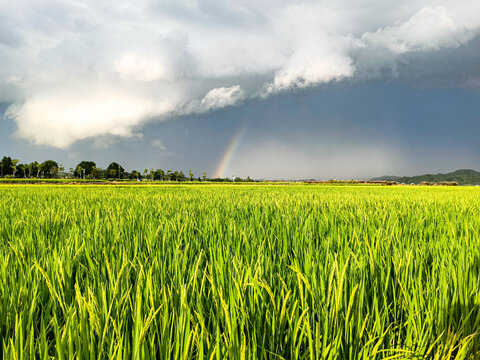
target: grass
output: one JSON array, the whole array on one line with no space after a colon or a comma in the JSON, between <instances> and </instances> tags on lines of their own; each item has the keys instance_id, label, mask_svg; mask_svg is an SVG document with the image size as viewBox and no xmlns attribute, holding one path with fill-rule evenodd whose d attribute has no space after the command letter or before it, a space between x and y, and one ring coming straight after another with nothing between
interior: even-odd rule
<instances>
[{"instance_id":1,"label":"grass","mask_svg":"<svg viewBox=\"0 0 480 360\"><path fill-rule=\"evenodd\" d=\"M200 186L106 186L0 185L0 358L13 359L170 359L468 359L480 358L480 277L480 191L472 187L455 188L297 185L283 186L210 185Z\"/></svg>"}]
</instances>

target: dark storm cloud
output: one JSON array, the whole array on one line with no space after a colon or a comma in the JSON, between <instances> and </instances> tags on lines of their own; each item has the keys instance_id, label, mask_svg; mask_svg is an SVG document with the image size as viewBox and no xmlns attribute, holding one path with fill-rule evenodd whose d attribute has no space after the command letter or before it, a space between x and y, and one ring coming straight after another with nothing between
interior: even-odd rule
<instances>
[{"instance_id":1,"label":"dark storm cloud","mask_svg":"<svg viewBox=\"0 0 480 360\"><path fill-rule=\"evenodd\" d=\"M401 77L417 66L420 77L432 64L419 65L427 55L438 65L448 50L460 50L468 46L479 31L480 5L470 1L437 0L423 1L410 0L400 3L379 0L322 2L314 1L248 1L240 3L233 1L215 2L207 0L169 1L49 1L40 3L30 0L2 4L0 12L2 23L0 54L0 101L13 101L6 115L15 122L17 135L37 144L65 148L80 140L105 136L114 136L136 138L144 125L151 121L166 121L190 113L201 113L232 105L253 97L263 98L285 91L348 79L355 81L364 78ZM449 70L439 64L438 72ZM461 76L458 71L451 76ZM475 79L463 79L475 83Z\"/></svg>"}]
</instances>

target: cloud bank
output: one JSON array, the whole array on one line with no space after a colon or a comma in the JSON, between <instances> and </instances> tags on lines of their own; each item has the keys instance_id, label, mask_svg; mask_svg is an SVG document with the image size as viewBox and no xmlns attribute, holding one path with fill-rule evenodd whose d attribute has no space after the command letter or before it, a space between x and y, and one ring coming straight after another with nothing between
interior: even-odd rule
<instances>
[{"instance_id":1,"label":"cloud bank","mask_svg":"<svg viewBox=\"0 0 480 360\"><path fill-rule=\"evenodd\" d=\"M204 0L173 1L133 0L112 1L48 0L41 3L32 0L0 1L0 102L11 102L5 115L17 123L17 135L33 143L65 148L79 140L109 135L125 137L135 136L148 121L165 121L180 115L205 112L237 104L248 97L265 97L278 92L363 76L379 76L384 68L392 68L407 57L414 62L417 55L465 47L478 35L480 28L480 3L472 1L409 0L398 2L380 0L348 1L244 1L240 3L230 0L219 2ZM476 79L466 79L471 85Z\"/></svg>"}]
</instances>

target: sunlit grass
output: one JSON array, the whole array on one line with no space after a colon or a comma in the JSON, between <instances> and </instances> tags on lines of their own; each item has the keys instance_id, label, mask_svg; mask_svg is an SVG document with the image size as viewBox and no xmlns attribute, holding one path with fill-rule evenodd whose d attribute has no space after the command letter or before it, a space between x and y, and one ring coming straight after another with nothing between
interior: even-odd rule
<instances>
[{"instance_id":1,"label":"sunlit grass","mask_svg":"<svg viewBox=\"0 0 480 360\"><path fill-rule=\"evenodd\" d=\"M206 185L202 186L3 186L0 191L0 358L17 359L46 358L113 359L222 359L296 359L475 359L480 357L480 277L480 190L472 187L453 188L289 185L285 186Z\"/></svg>"}]
</instances>

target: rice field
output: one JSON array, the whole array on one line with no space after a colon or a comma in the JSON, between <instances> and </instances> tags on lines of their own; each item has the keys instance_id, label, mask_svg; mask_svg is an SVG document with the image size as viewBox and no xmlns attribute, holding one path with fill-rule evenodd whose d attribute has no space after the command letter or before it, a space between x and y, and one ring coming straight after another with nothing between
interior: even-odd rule
<instances>
[{"instance_id":1,"label":"rice field","mask_svg":"<svg viewBox=\"0 0 480 360\"><path fill-rule=\"evenodd\" d=\"M0 359L233 359L480 359L480 188L289 185L108 186L0 185Z\"/></svg>"}]
</instances>

